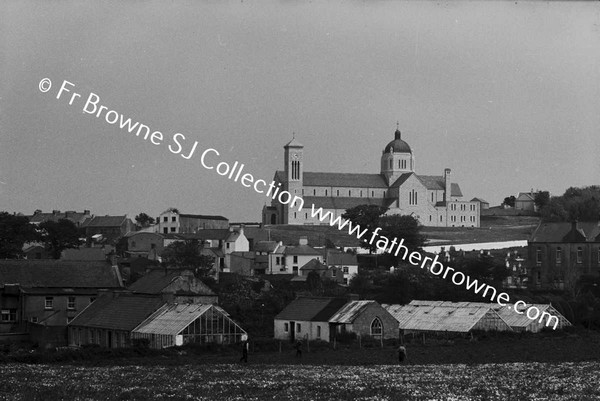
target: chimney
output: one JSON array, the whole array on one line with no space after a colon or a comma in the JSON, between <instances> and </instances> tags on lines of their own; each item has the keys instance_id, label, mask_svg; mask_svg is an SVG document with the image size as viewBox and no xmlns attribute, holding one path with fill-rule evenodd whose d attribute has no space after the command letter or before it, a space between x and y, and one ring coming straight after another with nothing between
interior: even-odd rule
<instances>
[{"instance_id":1,"label":"chimney","mask_svg":"<svg viewBox=\"0 0 600 401\"><path fill-rule=\"evenodd\" d=\"M444 185L445 183L444 200L445 202L449 202L451 199L451 180L450 182L451 169L447 168L444 171Z\"/></svg>"},{"instance_id":2,"label":"chimney","mask_svg":"<svg viewBox=\"0 0 600 401\"><path fill-rule=\"evenodd\" d=\"M83 214L87 216L89 216L91 214L90 211L91 210L84 210Z\"/></svg>"},{"instance_id":3,"label":"chimney","mask_svg":"<svg viewBox=\"0 0 600 401\"><path fill-rule=\"evenodd\" d=\"M572 231L576 231L578 228L578 220L576 219L571 222L571 229Z\"/></svg>"},{"instance_id":4,"label":"chimney","mask_svg":"<svg viewBox=\"0 0 600 401\"><path fill-rule=\"evenodd\" d=\"M308 245L308 241L307 237L304 236L299 238L299 245Z\"/></svg>"},{"instance_id":5,"label":"chimney","mask_svg":"<svg viewBox=\"0 0 600 401\"><path fill-rule=\"evenodd\" d=\"M244 235L244 229L245 225L243 224L241 224L239 229L239 233L240 235Z\"/></svg>"},{"instance_id":6,"label":"chimney","mask_svg":"<svg viewBox=\"0 0 600 401\"><path fill-rule=\"evenodd\" d=\"M60 214L60 210L54 210L52 211L53 215L55 215Z\"/></svg>"}]
</instances>

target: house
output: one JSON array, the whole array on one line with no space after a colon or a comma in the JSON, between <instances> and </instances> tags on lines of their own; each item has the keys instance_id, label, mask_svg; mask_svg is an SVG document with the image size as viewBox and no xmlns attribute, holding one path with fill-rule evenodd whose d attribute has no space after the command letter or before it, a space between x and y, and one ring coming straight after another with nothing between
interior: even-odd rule
<instances>
[{"instance_id":1,"label":"house","mask_svg":"<svg viewBox=\"0 0 600 401\"><path fill-rule=\"evenodd\" d=\"M150 295L112 292L99 297L91 304L77 315L68 325L68 345L79 346L87 344L95 344L110 348L118 348L131 346L131 331L144 321L153 313L167 303L163 298Z\"/></svg>"},{"instance_id":2,"label":"house","mask_svg":"<svg viewBox=\"0 0 600 401\"><path fill-rule=\"evenodd\" d=\"M347 299L341 298L315 297L298 297L284 308L274 319L274 339L293 341L300 340L315 340L330 341L331 336L329 324L329 319L347 303Z\"/></svg>"},{"instance_id":3,"label":"house","mask_svg":"<svg viewBox=\"0 0 600 401\"><path fill-rule=\"evenodd\" d=\"M507 277L502 281L503 288L520 289L524 289L528 287L529 275L527 261L519 251L515 249L506 253L505 264L508 273Z\"/></svg>"},{"instance_id":4,"label":"house","mask_svg":"<svg viewBox=\"0 0 600 401\"><path fill-rule=\"evenodd\" d=\"M493 331L513 331L507 322L492 308L492 304L465 302L423 301L413 300L409 305L384 305L385 309L398 321L398 327L402 335L410 334L425 333L437 334L456 333L465 334L474 330Z\"/></svg>"},{"instance_id":5,"label":"house","mask_svg":"<svg viewBox=\"0 0 600 401\"><path fill-rule=\"evenodd\" d=\"M518 196L517 196L515 200L515 204L514 208L518 210L537 212L538 208L535 202L535 198L537 193L532 190L529 192L520 192Z\"/></svg>"},{"instance_id":6,"label":"house","mask_svg":"<svg viewBox=\"0 0 600 401\"><path fill-rule=\"evenodd\" d=\"M132 284L128 288L132 293L137 294L151 295L161 297L168 301L182 303L191 303L214 304L218 303L218 296L209 287L196 277L190 270L168 269L159 268L150 271Z\"/></svg>"},{"instance_id":7,"label":"house","mask_svg":"<svg viewBox=\"0 0 600 401\"><path fill-rule=\"evenodd\" d=\"M85 235L88 240L100 238L101 237L105 243L113 244L118 239L134 229L134 223L126 216L111 216L107 215L105 216L95 216L92 218L85 221L82 225L85 232Z\"/></svg>"},{"instance_id":8,"label":"house","mask_svg":"<svg viewBox=\"0 0 600 401\"><path fill-rule=\"evenodd\" d=\"M324 263L331 268L334 267L338 268L342 270L343 277L342 284L348 285L350 281L354 276L358 274L358 263L357 256L351 253L343 252L333 249L324 249Z\"/></svg>"},{"instance_id":9,"label":"house","mask_svg":"<svg viewBox=\"0 0 600 401\"><path fill-rule=\"evenodd\" d=\"M132 339L147 339L151 348L157 349L174 346L179 346L189 343L201 343L234 344L240 342L247 333L236 322L231 319L226 311L216 305L208 304L164 304L130 332Z\"/></svg>"},{"instance_id":10,"label":"house","mask_svg":"<svg viewBox=\"0 0 600 401\"><path fill-rule=\"evenodd\" d=\"M292 281L306 281L310 272L315 272L322 278L328 279L336 282L341 285L344 281L341 267L329 267L321 262L317 259L312 259L300 268L300 275L293 278Z\"/></svg>"},{"instance_id":11,"label":"house","mask_svg":"<svg viewBox=\"0 0 600 401\"><path fill-rule=\"evenodd\" d=\"M398 320L393 316L377 302L372 300L355 300L347 303L329 319L330 328L331 332L338 334L347 333L354 333L361 336L370 336L379 339L385 339L398 338Z\"/></svg>"},{"instance_id":12,"label":"house","mask_svg":"<svg viewBox=\"0 0 600 401\"><path fill-rule=\"evenodd\" d=\"M100 261L107 262L110 258L110 254L115 249L111 246L104 246L106 247L99 248L95 247L91 248L84 247L78 248L66 249L62 251L60 259L62 260L85 261Z\"/></svg>"},{"instance_id":13,"label":"house","mask_svg":"<svg viewBox=\"0 0 600 401\"><path fill-rule=\"evenodd\" d=\"M471 202L475 202L479 203L480 207L480 210L485 210L490 208L489 202L488 202L481 198L476 197L472 199L471 198Z\"/></svg>"},{"instance_id":14,"label":"house","mask_svg":"<svg viewBox=\"0 0 600 401\"><path fill-rule=\"evenodd\" d=\"M23 246L23 250L24 258L29 260L34 259L53 259L53 254L46 249L43 244L35 242L30 243L25 243Z\"/></svg>"},{"instance_id":15,"label":"house","mask_svg":"<svg viewBox=\"0 0 600 401\"><path fill-rule=\"evenodd\" d=\"M44 213L40 210L36 210L33 215L27 216L29 220L32 224L38 225L43 222L48 221L52 221L57 222L62 219L66 219L71 221L78 227L82 227L86 221L92 218L90 210L85 210L82 212L71 211L61 212L58 210L53 210L52 213Z\"/></svg>"},{"instance_id":16,"label":"house","mask_svg":"<svg viewBox=\"0 0 600 401\"><path fill-rule=\"evenodd\" d=\"M230 264L228 273L235 273L244 276L252 276L262 274L264 274L264 270L261 267L263 266L256 264L256 257L254 252L233 252L229 255L230 259Z\"/></svg>"},{"instance_id":17,"label":"house","mask_svg":"<svg viewBox=\"0 0 600 401\"><path fill-rule=\"evenodd\" d=\"M323 257L321 252L309 246L306 237L301 237L299 241L299 245L293 246L287 246L282 249L284 257L284 263L283 267L285 270L280 269L280 274L289 274L291 273L299 275L299 268L313 259L316 259L322 263Z\"/></svg>"},{"instance_id":18,"label":"house","mask_svg":"<svg viewBox=\"0 0 600 401\"><path fill-rule=\"evenodd\" d=\"M87 262L56 260L0 260L0 301L2 318L0 322L0 332L8 332L21 330L26 330L26 322L36 323L41 325L66 327L67 323L96 298L102 289L122 289L122 280L118 269L105 262Z\"/></svg>"},{"instance_id":19,"label":"house","mask_svg":"<svg viewBox=\"0 0 600 401\"><path fill-rule=\"evenodd\" d=\"M189 214L182 214L176 209L171 208L160 214L161 215L157 218L158 232L165 234L172 233L188 233L186 234L196 233L201 230L208 229L229 229L229 220L222 216L199 215Z\"/></svg>"},{"instance_id":20,"label":"house","mask_svg":"<svg viewBox=\"0 0 600 401\"><path fill-rule=\"evenodd\" d=\"M126 252L129 257L142 257L154 260L158 260L165 246L165 237L161 234L153 232L141 232L130 232L125 235L127 242L127 250Z\"/></svg>"},{"instance_id":21,"label":"house","mask_svg":"<svg viewBox=\"0 0 600 401\"><path fill-rule=\"evenodd\" d=\"M573 290L581 276L600 276L600 227L599 222L574 222L541 222L535 230L528 241L528 256L530 272L529 288L546 289Z\"/></svg>"}]
</instances>

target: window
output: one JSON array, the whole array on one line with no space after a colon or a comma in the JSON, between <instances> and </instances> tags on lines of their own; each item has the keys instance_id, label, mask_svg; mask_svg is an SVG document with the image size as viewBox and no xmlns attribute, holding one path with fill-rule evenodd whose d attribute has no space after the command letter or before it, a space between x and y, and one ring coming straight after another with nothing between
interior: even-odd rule
<instances>
[{"instance_id":1,"label":"window","mask_svg":"<svg viewBox=\"0 0 600 401\"><path fill-rule=\"evenodd\" d=\"M339 196L339 190L336 190L336 196Z\"/></svg>"},{"instance_id":2,"label":"window","mask_svg":"<svg viewBox=\"0 0 600 401\"><path fill-rule=\"evenodd\" d=\"M280 257L276 257L275 260L276 258L276 265L280 265Z\"/></svg>"},{"instance_id":3,"label":"window","mask_svg":"<svg viewBox=\"0 0 600 401\"><path fill-rule=\"evenodd\" d=\"M67 309L73 310L76 309L76 298L73 296L69 296L68 298Z\"/></svg>"},{"instance_id":4,"label":"window","mask_svg":"<svg viewBox=\"0 0 600 401\"><path fill-rule=\"evenodd\" d=\"M299 333L301 332L301 325L302 324L298 323L296 325L296 332Z\"/></svg>"},{"instance_id":5,"label":"window","mask_svg":"<svg viewBox=\"0 0 600 401\"><path fill-rule=\"evenodd\" d=\"M583 263L583 249L580 247L578 247L577 250L577 262L575 263L579 264Z\"/></svg>"},{"instance_id":6,"label":"window","mask_svg":"<svg viewBox=\"0 0 600 401\"><path fill-rule=\"evenodd\" d=\"M172 216L172 220L170 221L175 222L176 222L177 218L176 220L176 216Z\"/></svg>"},{"instance_id":7,"label":"window","mask_svg":"<svg viewBox=\"0 0 600 401\"><path fill-rule=\"evenodd\" d=\"M294 212L294 219L298 218L297 217L297 212Z\"/></svg>"},{"instance_id":8,"label":"window","mask_svg":"<svg viewBox=\"0 0 600 401\"><path fill-rule=\"evenodd\" d=\"M371 326L371 336L375 336L374 337L383 335L382 334L382 324L381 320L377 317L372 321Z\"/></svg>"},{"instance_id":9,"label":"window","mask_svg":"<svg viewBox=\"0 0 600 401\"><path fill-rule=\"evenodd\" d=\"M163 233L166 234L168 234L168 228L166 227L163 228Z\"/></svg>"},{"instance_id":10,"label":"window","mask_svg":"<svg viewBox=\"0 0 600 401\"><path fill-rule=\"evenodd\" d=\"M317 326L317 338L321 338L321 326Z\"/></svg>"},{"instance_id":11,"label":"window","mask_svg":"<svg viewBox=\"0 0 600 401\"><path fill-rule=\"evenodd\" d=\"M3 323L16 322L17 314L17 310L15 309L2 309L1 312L1 316L0 321Z\"/></svg>"},{"instance_id":12,"label":"window","mask_svg":"<svg viewBox=\"0 0 600 401\"><path fill-rule=\"evenodd\" d=\"M325 192L325 196L328 196L328 191L326 188Z\"/></svg>"},{"instance_id":13,"label":"window","mask_svg":"<svg viewBox=\"0 0 600 401\"><path fill-rule=\"evenodd\" d=\"M308 216L306 212L305 215L305 219L308 219Z\"/></svg>"},{"instance_id":14,"label":"window","mask_svg":"<svg viewBox=\"0 0 600 401\"><path fill-rule=\"evenodd\" d=\"M391 160L389 160L389 168L392 169L393 167L393 161Z\"/></svg>"},{"instance_id":15,"label":"window","mask_svg":"<svg viewBox=\"0 0 600 401\"><path fill-rule=\"evenodd\" d=\"M540 247L539 246L536 250L536 262L538 265L542 263L542 251Z\"/></svg>"},{"instance_id":16,"label":"window","mask_svg":"<svg viewBox=\"0 0 600 401\"><path fill-rule=\"evenodd\" d=\"M36 323L38 322L38 318L36 317L31 317L30 320L32 323Z\"/></svg>"},{"instance_id":17,"label":"window","mask_svg":"<svg viewBox=\"0 0 600 401\"><path fill-rule=\"evenodd\" d=\"M348 274L349 272L349 268L346 266L344 266L343 269L343 273Z\"/></svg>"},{"instance_id":18,"label":"window","mask_svg":"<svg viewBox=\"0 0 600 401\"><path fill-rule=\"evenodd\" d=\"M170 230L172 232L176 232L176 227L171 227Z\"/></svg>"},{"instance_id":19,"label":"window","mask_svg":"<svg viewBox=\"0 0 600 401\"><path fill-rule=\"evenodd\" d=\"M337 273L337 271L334 267L334 269L332 269L332 277L336 277Z\"/></svg>"},{"instance_id":20,"label":"window","mask_svg":"<svg viewBox=\"0 0 600 401\"><path fill-rule=\"evenodd\" d=\"M284 332L289 332L289 325L286 321L286 323L284 323Z\"/></svg>"},{"instance_id":21,"label":"window","mask_svg":"<svg viewBox=\"0 0 600 401\"><path fill-rule=\"evenodd\" d=\"M372 191L372 193L371 197L374 197L374 191Z\"/></svg>"},{"instance_id":22,"label":"window","mask_svg":"<svg viewBox=\"0 0 600 401\"><path fill-rule=\"evenodd\" d=\"M432 191L431 196L431 202L434 202L434 194Z\"/></svg>"},{"instance_id":23,"label":"window","mask_svg":"<svg viewBox=\"0 0 600 401\"><path fill-rule=\"evenodd\" d=\"M53 297L45 297L45 309L52 309L53 307Z\"/></svg>"},{"instance_id":24,"label":"window","mask_svg":"<svg viewBox=\"0 0 600 401\"><path fill-rule=\"evenodd\" d=\"M561 247L557 247L556 252L556 264L561 264L562 258L562 251Z\"/></svg>"},{"instance_id":25,"label":"window","mask_svg":"<svg viewBox=\"0 0 600 401\"><path fill-rule=\"evenodd\" d=\"M156 249L156 244L152 243L151 245L151 249Z\"/></svg>"},{"instance_id":26,"label":"window","mask_svg":"<svg viewBox=\"0 0 600 401\"><path fill-rule=\"evenodd\" d=\"M313 196L316 196L316 189L313 189Z\"/></svg>"},{"instance_id":27,"label":"window","mask_svg":"<svg viewBox=\"0 0 600 401\"><path fill-rule=\"evenodd\" d=\"M163 222L167 222L168 221L168 217L166 215L163 219Z\"/></svg>"},{"instance_id":28,"label":"window","mask_svg":"<svg viewBox=\"0 0 600 401\"><path fill-rule=\"evenodd\" d=\"M298 256L293 256L293 263L296 264L298 263Z\"/></svg>"},{"instance_id":29,"label":"window","mask_svg":"<svg viewBox=\"0 0 600 401\"><path fill-rule=\"evenodd\" d=\"M230 249L230 244L228 241L226 244L226 249Z\"/></svg>"},{"instance_id":30,"label":"window","mask_svg":"<svg viewBox=\"0 0 600 401\"><path fill-rule=\"evenodd\" d=\"M348 196L351 197L351 190L348 191Z\"/></svg>"}]
</instances>

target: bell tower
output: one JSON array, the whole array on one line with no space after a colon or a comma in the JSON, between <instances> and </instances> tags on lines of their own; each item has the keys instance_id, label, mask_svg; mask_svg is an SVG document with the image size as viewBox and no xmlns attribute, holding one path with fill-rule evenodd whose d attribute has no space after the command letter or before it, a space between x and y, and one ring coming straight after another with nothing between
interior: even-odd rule
<instances>
[{"instance_id":1,"label":"bell tower","mask_svg":"<svg viewBox=\"0 0 600 401\"><path fill-rule=\"evenodd\" d=\"M302 197L303 181L303 150L304 146L295 139L295 134L293 134L293 139L284 146L285 180L283 184L283 189L289 192L293 198L295 196ZM293 213L290 217L290 212L289 205L285 205L282 210L283 214L283 222L286 224L291 224L294 219Z\"/></svg>"}]
</instances>

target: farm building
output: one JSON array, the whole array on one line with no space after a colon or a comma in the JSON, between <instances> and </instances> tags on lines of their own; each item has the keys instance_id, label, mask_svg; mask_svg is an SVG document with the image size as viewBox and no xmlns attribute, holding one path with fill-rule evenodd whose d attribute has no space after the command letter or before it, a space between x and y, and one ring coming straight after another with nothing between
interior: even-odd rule
<instances>
[{"instance_id":1,"label":"farm building","mask_svg":"<svg viewBox=\"0 0 600 401\"><path fill-rule=\"evenodd\" d=\"M347 299L341 298L315 297L298 297L284 308L274 319L274 335L275 339L294 341L297 340L318 340L329 341L331 336L329 325L329 318L339 311L341 307L347 303Z\"/></svg>"},{"instance_id":2,"label":"farm building","mask_svg":"<svg viewBox=\"0 0 600 401\"><path fill-rule=\"evenodd\" d=\"M329 319L330 328L331 332L339 334L346 332L352 332L358 335L365 336L371 336L379 339L398 338L398 332L397 330L398 322L388 311L375 301L372 300L350 301L345 305Z\"/></svg>"},{"instance_id":3,"label":"farm building","mask_svg":"<svg viewBox=\"0 0 600 401\"><path fill-rule=\"evenodd\" d=\"M293 341L297 339L331 341L337 335L350 332L363 336L372 336L378 338L397 338L398 321L375 301L349 301L344 298L310 297L300 297L293 301L281 312L274 319L274 331L276 339Z\"/></svg>"},{"instance_id":4,"label":"farm building","mask_svg":"<svg viewBox=\"0 0 600 401\"><path fill-rule=\"evenodd\" d=\"M177 345L178 346L189 343L212 343L225 344L239 342L246 333L240 326L235 323L223 309L215 305L207 304L168 304L161 307L133 330L131 335L133 339L148 339L150 347L158 349Z\"/></svg>"},{"instance_id":5,"label":"farm building","mask_svg":"<svg viewBox=\"0 0 600 401\"><path fill-rule=\"evenodd\" d=\"M511 331L510 327L489 304L479 304L466 302L420 301L413 301L407 305L384 305L384 308L394 316L399 323L400 332L406 334L423 333L427 332L436 333L468 333L473 330L494 331Z\"/></svg>"}]
</instances>

